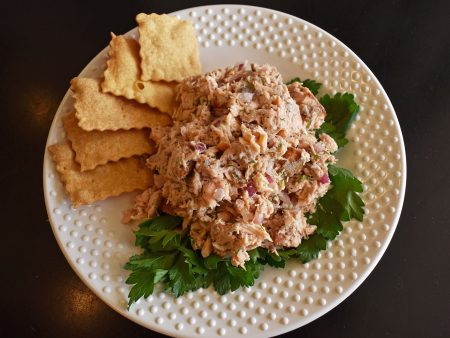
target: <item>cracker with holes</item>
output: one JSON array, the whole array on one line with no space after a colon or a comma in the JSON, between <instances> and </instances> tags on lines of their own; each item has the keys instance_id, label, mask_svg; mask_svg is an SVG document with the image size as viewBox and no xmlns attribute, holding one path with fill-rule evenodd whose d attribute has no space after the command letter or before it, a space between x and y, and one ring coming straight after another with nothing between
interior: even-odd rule
<instances>
[{"instance_id":1,"label":"cracker with holes","mask_svg":"<svg viewBox=\"0 0 450 338\"><path fill-rule=\"evenodd\" d=\"M80 165L80 171L92 170L98 166L109 162L131 157L135 155L151 154L155 151L154 144L149 138L149 129L138 129L111 131L85 131L78 126L78 121L74 113L72 113L63 118L63 123L67 136L75 153L75 159Z\"/></svg>"},{"instance_id":2,"label":"cracker with holes","mask_svg":"<svg viewBox=\"0 0 450 338\"><path fill-rule=\"evenodd\" d=\"M129 100L123 97L117 97L113 95L101 92L100 87L100 80L88 78L74 78L71 82L71 87L75 101L74 105L79 126L85 131L98 130L103 131L105 130L134 129L150 128L156 126L166 126L171 124L171 118L166 114L162 113L157 110L133 100Z\"/></svg>"},{"instance_id":3,"label":"cracker with holes","mask_svg":"<svg viewBox=\"0 0 450 338\"><path fill-rule=\"evenodd\" d=\"M128 158L98 166L92 170L81 172L80 166L75 160L75 155L69 144L65 143L50 145L49 150L56 165L57 170L74 206L77 207L83 204L88 204L127 192L146 189L151 185L153 180L151 172L145 166L140 158L136 157Z\"/></svg>"},{"instance_id":4,"label":"cracker with holes","mask_svg":"<svg viewBox=\"0 0 450 338\"><path fill-rule=\"evenodd\" d=\"M144 81L180 81L187 77L201 74L201 68L199 58L199 52L193 24L188 21L164 14L160 15L139 13L136 18L140 34L139 38L142 74L140 78Z\"/></svg>"},{"instance_id":5,"label":"cracker with holes","mask_svg":"<svg viewBox=\"0 0 450 338\"><path fill-rule=\"evenodd\" d=\"M133 99L137 101L158 109L162 112L170 113L173 111L175 103L175 90L176 82L167 82L161 81L157 82L149 81L141 81L141 75L139 49L139 44L135 39L112 35L112 38L110 43L109 58L107 62L107 68L104 73L104 80L102 83L102 92L109 93L119 96L123 96L129 99Z\"/></svg>"}]
</instances>

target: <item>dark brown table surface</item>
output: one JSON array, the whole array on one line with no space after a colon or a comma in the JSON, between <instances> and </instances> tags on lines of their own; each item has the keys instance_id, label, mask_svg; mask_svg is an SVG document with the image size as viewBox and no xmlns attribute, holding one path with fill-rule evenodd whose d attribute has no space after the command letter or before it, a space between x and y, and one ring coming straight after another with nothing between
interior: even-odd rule
<instances>
[{"instance_id":1,"label":"dark brown table surface","mask_svg":"<svg viewBox=\"0 0 450 338\"><path fill-rule=\"evenodd\" d=\"M403 132L407 150L408 180L404 207L396 233L383 258L369 277L348 299L319 319L284 336L322 337L450 337L450 81L450 1L365 1L301 0L297 1L239 1L243 3L269 7L292 14L317 25L334 35L352 49L373 71L385 88L396 110ZM194 6L217 3L213 1L79 1L49 0L33 1L7 0L0 3L0 129L2 209L0 337L128 337L162 336L139 326L117 314L94 295L73 272L57 245L47 219L42 190L42 161L47 133L59 103L68 88L69 82L109 42L109 32L126 32L135 26L134 17L139 12L169 12Z\"/></svg>"}]
</instances>

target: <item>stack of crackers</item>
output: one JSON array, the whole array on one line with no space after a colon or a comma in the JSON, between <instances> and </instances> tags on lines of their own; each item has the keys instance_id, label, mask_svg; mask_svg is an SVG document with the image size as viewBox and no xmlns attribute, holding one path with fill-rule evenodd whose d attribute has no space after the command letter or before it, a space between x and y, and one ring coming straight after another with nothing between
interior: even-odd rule
<instances>
[{"instance_id":1,"label":"stack of crackers","mask_svg":"<svg viewBox=\"0 0 450 338\"><path fill-rule=\"evenodd\" d=\"M152 185L152 174L145 164L145 158L155 152L155 146L149 138L151 128L159 126L169 126L172 122L170 116L176 105L175 94L175 86L186 77L198 75L201 71L197 41L192 23L168 15L146 14L140 13L136 18L139 28L139 40L113 34L110 44L109 57L103 79L85 78L74 78L71 82L71 88L75 101L73 112L62 118L67 137L67 141L49 147L58 172L74 206L90 203L127 192L146 189Z\"/></svg>"}]
</instances>

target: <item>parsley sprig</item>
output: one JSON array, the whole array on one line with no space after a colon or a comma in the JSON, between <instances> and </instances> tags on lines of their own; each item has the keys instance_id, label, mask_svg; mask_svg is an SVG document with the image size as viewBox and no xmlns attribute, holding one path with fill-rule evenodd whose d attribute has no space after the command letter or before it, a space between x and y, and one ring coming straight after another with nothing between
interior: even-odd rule
<instances>
[{"instance_id":1,"label":"parsley sprig","mask_svg":"<svg viewBox=\"0 0 450 338\"><path fill-rule=\"evenodd\" d=\"M214 289L221 295L242 287L252 286L266 265L283 268L288 259L297 259L304 263L308 262L318 257L320 252L326 249L327 242L334 239L343 229L343 223L352 219L361 221L364 214L364 203L359 195L363 190L362 184L349 170L332 165L328 165L328 172L332 187L325 196L319 199L315 213L308 215L308 223L317 226L316 232L303 241L297 248L278 250L278 255L260 247L249 252L250 260L246 262L245 268L233 266L229 259L213 255L203 258L198 250L193 250L188 234L181 230L182 218L173 216L162 215L143 222L135 233L136 237L135 245L143 249L141 254L132 256L124 267L131 272L125 283L132 285L129 295L128 307L142 297L147 297L153 293L156 284L161 283L166 291L178 297L188 292L213 285ZM337 94L332 97L325 95L319 100L328 113L326 119L318 133L325 132L335 139L340 148L349 141L344 137L359 110L352 94ZM287 84L297 81L308 87L315 96L318 92L321 84L313 80L300 81L298 77Z\"/></svg>"},{"instance_id":2,"label":"parsley sprig","mask_svg":"<svg viewBox=\"0 0 450 338\"><path fill-rule=\"evenodd\" d=\"M173 216L163 215L143 222L135 233L136 237L136 245L144 249L143 253L131 257L124 267L132 272L125 283L133 285L129 294L129 306L142 297L147 297L153 293L156 284L161 283L165 286L165 290L177 297L189 291L207 287L212 284L220 295L237 289L242 286L252 286L263 267L258 250L254 250L249 253L251 258L246 264L244 269L233 266L229 260L212 255L204 259L198 251L193 250L188 236L178 230L183 218Z\"/></svg>"},{"instance_id":3,"label":"parsley sprig","mask_svg":"<svg viewBox=\"0 0 450 338\"><path fill-rule=\"evenodd\" d=\"M327 113L325 121L318 131L319 134L324 132L331 136L336 142L339 148L340 148L347 144L348 140L345 136L358 112L359 112L359 105L355 102L353 94L347 93L342 94L338 93L331 97L327 94L320 98L320 102L324 107Z\"/></svg>"}]
</instances>

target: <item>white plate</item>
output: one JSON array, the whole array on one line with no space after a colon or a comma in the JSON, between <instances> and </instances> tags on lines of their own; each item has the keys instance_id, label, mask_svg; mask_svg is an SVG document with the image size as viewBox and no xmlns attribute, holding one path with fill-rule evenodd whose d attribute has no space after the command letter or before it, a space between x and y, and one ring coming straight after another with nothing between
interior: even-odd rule
<instances>
[{"instance_id":1,"label":"white plate","mask_svg":"<svg viewBox=\"0 0 450 338\"><path fill-rule=\"evenodd\" d=\"M194 21L200 46L201 61L204 71L246 60L276 65L286 81L296 76L313 78L323 83L322 94L343 91L355 93L361 110L349 134L350 142L340 154L340 165L349 168L363 181L365 188L366 215L363 223L353 222L346 224L344 231L316 261L303 265L296 261L290 261L285 269L266 268L253 287L220 296L211 289L197 291L176 299L159 291L126 310L128 287L125 283L127 272L121 268L136 249L133 245L134 236L128 227L120 223L122 210L131 205L131 195L128 194L74 210L66 195L47 151L45 155L43 176L45 197L48 214L56 239L72 268L91 290L116 311L139 324L167 335L189 337L241 336L264 337L276 335L301 327L329 311L351 294L371 272L385 251L396 228L403 202L406 180L406 163L404 146L400 128L393 108L383 88L367 66L348 48L334 37L317 27L296 17L268 9L246 6L217 5L183 10L173 14ZM58 109L49 133L47 145L61 141L65 138L61 118L73 109L73 101L68 92ZM103 49L79 75L100 77L105 67L108 49ZM136 29L127 34L136 36Z\"/></svg>"}]
</instances>

